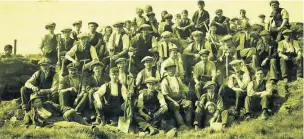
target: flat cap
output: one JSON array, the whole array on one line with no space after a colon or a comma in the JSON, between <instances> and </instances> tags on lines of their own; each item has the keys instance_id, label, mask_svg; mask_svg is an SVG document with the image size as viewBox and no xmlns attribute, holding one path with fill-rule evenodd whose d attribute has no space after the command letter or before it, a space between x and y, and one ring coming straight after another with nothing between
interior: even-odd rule
<instances>
[{"instance_id":1,"label":"flat cap","mask_svg":"<svg viewBox=\"0 0 304 139\"><path fill-rule=\"evenodd\" d=\"M41 98L42 98L42 96L37 94L38 93L32 93L30 96L30 101L28 102L32 102L34 99Z\"/></svg>"},{"instance_id":2,"label":"flat cap","mask_svg":"<svg viewBox=\"0 0 304 139\"><path fill-rule=\"evenodd\" d=\"M79 21L75 21L73 24L73 26L77 25L78 24L82 24L82 21L80 19Z\"/></svg>"},{"instance_id":3,"label":"flat cap","mask_svg":"<svg viewBox=\"0 0 304 139\"><path fill-rule=\"evenodd\" d=\"M261 18L265 18L266 16L263 14L261 14L257 17Z\"/></svg>"},{"instance_id":4,"label":"flat cap","mask_svg":"<svg viewBox=\"0 0 304 139\"><path fill-rule=\"evenodd\" d=\"M155 13L153 12L149 12L145 15L149 17L150 16L155 16Z\"/></svg>"},{"instance_id":5,"label":"flat cap","mask_svg":"<svg viewBox=\"0 0 304 139\"><path fill-rule=\"evenodd\" d=\"M38 63L39 65L46 64L51 64L52 63L51 60L45 57L43 57Z\"/></svg>"},{"instance_id":6,"label":"flat cap","mask_svg":"<svg viewBox=\"0 0 304 139\"><path fill-rule=\"evenodd\" d=\"M159 80L154 77L150 77L146 79L145 82L146 83L155 83L159 81Z\"/></svg>"},{"instance_id":7,"label":"flat cap","mask_svg":"<svg viewBox=\"0 0 304 139\"><path fill-rule=\"evenodd\" d=\"M292 30L288 29L287 29L283 31L282 34L292 33Z\"/></svg>"},{"instance_id":8,"label":"flat cap","mask_svg":"<svg viewBox=\"0 0 304 139\"><path fill-rule=\"evenodd\" d=\"M136 9L136 13L143 13L144 12L142 8L137 7Z\"/></svg>"},{"instance_id":9,"label":"flat cap","mask_svg":"<svg viewBox=\"0 0 304 139\"><path fill-rule=\"evenodd\" d=\"M203 32L199 31L195 31L190 34L193 36L203 36Z\"/></svg>"},{"instance_id":10,"label":"flat cap","mask_svg":"<svg viewBox=\"0 0 304 139\"><path fill-rule=\"evenodd\" d=\"M139 28L139 30L146 29L150 29L152 27L150 25L146 24L142 24Z\"/></svg>"},{"instance_id":11,"label":"flat cap","mask_svg":"<svg viewBox=\"0 0 304 139\"><path fill-rule=\"evenodd\" d=\"M67 65L67 68L70 69L78 70L79 66L79 64L78 64L71 63Z\"/></svg>"},{"instance_id":12,"label":"flat cap","mask_svg":"<svg viewBox=\"0 0 304 139\"><path fill-rule=\"evenodd\" d=\"M218 9L214 12L217 14L218 13L222 13L223 12L222 9Z\"/></svg>"},{"instance_id":13,"label":"flat cap","mask_svg":"<svg viewBox=\"0 0 304 139\"><path fill-rule=\"evenodd\" d=\"M178 51L178 47L174 44L170 46L169 47L169 51Z\"/></svg>"},{"instance_id":14,"label":"flat cap","mask_svg":"<svg viewBox=\"0 0 304 139\"><path fill-rule=\"evenodd\" d=\"M204 86L203 89L205 89L213 85L214 87L216 84L216 83L212 81L207 81Z\"/></svg>"},{"instance_id":15,"label":"flat cap","mask_svg":"<svg viewBox=\"0 0 304 139\"><path fill-rule=\"evenodd\" d=\"M98 61L95 61L91 63L90 67L91 69L95 66L99 66L104 67L104 64L102 62Z\"/></svg>"},{"instance_id":16,"label":"flat cap","mask_svg":"<svg viewBox=\"0 0 304 139\"><path fill-rule=\"evenodd\" d=\"M4 50L9 50L13 48L12 45L5 45Z\"/></svg>"},{"instance_id":17,"label":"flat cap","mask_svg":"<svg viewBox=\"0 0 304 139\"><path fill-rule=\"evenodd\" d=\"M209 50L205 49L203 49L199 51L199 54L202 55L206 54L207 55L210 53Z\"/></svg>"},{"instance_id":18,"label":"flat cap","mask_svg":"<svg viewBox=\"0 0 304 139\"><path fill-rule=\"evenodd\" d=\"M242 9L240 9L240 12L246 13L246 10Z\"/></svg>"},{"instance_id":19,"label":"flat cap","mask_svg":"<svg viewBox=\"0 0 304 139\"><path fill-rule=\"evenodd\" d=\"M89 35L86 33L81 33L77 36L79 39L84 38L89 38Z\"/></svg>"},{"instance_id":20,"label":"flat cap","mask_svg":"<svg viewBox=\"0 0 304 139\"><path fill-rule=\"evenodd\" d=\"M50 27L55 27L56 25L57 24L53 22L49 22L51 23L46 24L45 29L48 29Z\"/></svg>"},{"instance_id":21,"label":"flat cap","mask_svg":"<svg viewBox=\"0 0 304 139\"><path fill-rule=\"evenodd\" d=\"M88 25L92 24L96 26L96 27L100 26L95 22L89 22Z\"/></svg>"},{"instance_id":22,"label":"flat cap","mask_svg":"<svg viewBox=\"0 0 304 139\"><path fill-rule=\"evenodd\" d=\"M205 5L205 2L202 0L198 0L197 4L200 5Z\"/></svg>"},{"instance_id":23,"label":"flat cap","mask_svg":"<svg viewBox=\"0 0 304 139\"><path fill-rule=\"evenodd\" d=\"M233 60L233 61L228 64L230 65L234 65L242 63L242 60L235 59L237 60Z\"/></svg>"},{"instance_id":24,"label":"flat cap","mask_svg":"<svg viewBox=\"0 0 304 139\"><path fill-rule=\"evenodd\" d=\"M237 21L238 20L240 19L238 17L234 17L230 20L233 22Z\"/></svg>"},{"instance_id":25,"label":"flat cap","mask_svg":"<svg viewBox=\"0 0 304 139\"><path fill-rule=\"evenodd\" d=\"M167 69L171 67L176 67L176 64L173 62L168 62L164 64L164 69Z\"/></svg>"},{"instance_id":26,"label":"flat cap","mask_svg":"<svg viewBox=\"0 0 304 139\"><path fill-rule=\"evenodd\" d=\"M118 67L114 67L110 69L110 73L118 73L119 72L119 68Z\"/></svg>"},{"instance_id":27,"label":"flat cap","mask_svg":"<svg viewBox=\"0 0 304 139\"><path fill-rule=\"evenodd\" d=\"M116 64L122 62L124 62L128 59L124 58L118 58L115 62Z\"/></svg>"},{"instance_id":28,"label":"flat cap","mask_svg":"<svg viewBox=\"0 0 304 139\"><path fill-rule=\"evenodd\" d=\"M71 32L72 30L72 29L67 27L65 28L64 28L60 31L63 32Z\"/></svg>"},{"instance_id":29,"label":"flat cap","mask_svg":"<svg viewBox=\"0 0 304 139\"><path fill-rule=\"evenodd\" d=\"M141 61L142 63L146 61L153 61L154 59L154 58L150 56L148 56L144 57Z\"/></svg>"},{"instance_id":30,"label":"flat cap","mask_svg":"<svg viewBox=\"0 0 304 139\"><path fill-rule=\"evenodd\" d=\"M232 38L232 36L230 35L226 35L220 40L223 42L228 41L226 40L231 40Z\"/></svg>"},{"instance_id":31,"label":"flat cap","mask_svg":"<svg viewBox=\"0 0 304 139\"><path fill-rule=\"evenodd\" d=\"M262 36L266 36L270 35L270 32L268 30L264 30L258 35Z\"/></svg>"},{"instance_id":32,"label":"flat cap","mask_svg":"<svg viewBox=\"0 0 304 139\"><path fill-rule=\"evenodd\" d=\"M117 23L116 21L113 25L113 27L123 27L124 23L125 22L119 21Z\"/></svg>"},{"instance_id":33,"label":"flat cap","mask_svg":"<svg viewBox=\"0 0 304 139\"><path fill-rule=\"evenodd\" d=\"M172 35L172 33L168 31L164 31L161 35L161 37L171 37Z\"/></svg>"},{"instance_id":34,"label":"flat cap","mask_svg":"<svg viewBox=\"0 0 304 139\"><path fill-rule=\"evenodd\" d=\"M274 3L278 4L279 5L280 4L278 0L271 0L269 4L270 6Z\"/></svg>"},{"instance_id":35,"label":"flat cap","mask_svg":"<svg viewBox=\"0 0 304 139\"><path fill-rule=\"evenodd\" d=\"M172 19L173 18L172 14L167 14L163 17L166 19Z\"/></svg>"}]
</instances>

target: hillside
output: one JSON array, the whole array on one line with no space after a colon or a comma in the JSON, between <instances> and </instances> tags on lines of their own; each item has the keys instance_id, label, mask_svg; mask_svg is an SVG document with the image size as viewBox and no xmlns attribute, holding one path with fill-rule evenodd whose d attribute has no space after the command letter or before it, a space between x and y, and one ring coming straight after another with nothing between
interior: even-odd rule
<instances>
[{"instance_id":1,"label":"hillside","mask_svg":"<svg viewBox=\"0 0 304 139\"><path fill-rule=\"evenodd\" d=\"M278 92L279 96L283 96L283 99L279 100L276 104L280 104L280 109L271 117L267 120L258 120L244 121L238 124L234 124L229 128L216 132L213 131L209 128L198 131L191 130L178 132L177 138L257 138L274 139L283 138L298 139L303 138L303 104L302 102L303 96L302 92L303 88L303 80L298 80L288 84L285 88L286 83L280 82L278 84ZM129 134L127 135L118 131L112 127L99 127L99 133L95 134L91 131L90 127L85 127L74 123L62 122L57 123L56 126L46 128L34 129L34 127L30 127L26 128L22 125L22 121L17 119L23 114L18 109L19 100L14 100L12 101L3 101L0 105L0 135L4 138L76 138L81 138L85 139L96 138L141 138L145 137L150 138L165 138L167 134L161 133L155 136L140 136L137 134ZM280 103L284 98L288 98L286 102L281 105Z\"/></svg>"}]
</instances>

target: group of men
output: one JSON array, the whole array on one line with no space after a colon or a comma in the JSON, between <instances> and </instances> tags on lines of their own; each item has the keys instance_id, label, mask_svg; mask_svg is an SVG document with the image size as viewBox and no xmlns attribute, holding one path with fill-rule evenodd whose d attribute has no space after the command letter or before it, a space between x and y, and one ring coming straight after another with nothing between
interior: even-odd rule
<instances>
[{"instance_id":1,"label":"group of men","mask_svg":"<svg viewBox=\"0 0 304 139\"><path fill-rule=\"evenodd\" d=\"M287 10L279 7L280 2L273 0L269 3L273 9L269 23L264 23L265 15L260 15L262 23L251 25L244 9L240 10L240 17L231 19L224 16L221 9L216 10L216 17L211 21L208 11L204 10L205 1L197 1L198 9L190 20L188 16L188 10L183 10L179 19L172 21L173 16L166 11L162 11L162 21L158 23L151 5L146 5L145 10L136 8L137 17L132 21L118 22L113 25L114 31L111 26L105 27L102 33L97 31L98 24L94 22L88 22L89 33L81 33L82 21L73 22L74 30L67 28L61 30L63 36L54 34L56 23L50 23L44 27L50 32L44 36L40 47L44 56L39 62L40 70L34 73L21 89L22 108L26 111L28 124L44 125L49 117L56 115L63 116L65 120L86 124L102 125L107 124L117 126L119 116L126 115L132 120L131 124L152 135L157 133L158 129L187 128L192 128L198 129L207 127L214 123L221 123L222 127L227 127L231 121L229 117L243 118L240 110L245 109L244 118L249 119L253 117L256 112L262 111L261 118L267 119L272 104L274 85L280 80L290 81L302 77L302 37L302 30L297 32L290 30L289 17ZM55 73L54 64L61 70ZM184 47L182 41L190 42Z\"/></svg>"}]
</instances>

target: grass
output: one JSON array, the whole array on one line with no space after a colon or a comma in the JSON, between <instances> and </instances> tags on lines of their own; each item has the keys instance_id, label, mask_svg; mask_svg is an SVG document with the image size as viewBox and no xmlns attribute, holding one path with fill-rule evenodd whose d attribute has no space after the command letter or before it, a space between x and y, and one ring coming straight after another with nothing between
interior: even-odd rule
<instances>
[{"instance_id":1,"label":"grass","mask_svg":"<svg viewBox=\"0 0 304 139\"><path fill-rule=\"evenodd\" d=\"M302 102L303 96L302 92L303 88L303 80L299 80L288 84L282 82L278 84L278 92L284 92L288 94L287 100L282 106L279 111L272 116L267 120L259 120L257 119L249 121L244 121L238 124L234 124L229 128L215 132L208 128L198 131L190 130L178 132L177 137L179 139L197 139L201 138L212 139L236 139L240 138L249 139L299 139L303 139L303 104ZM123 138L153 138L157 139L162 138L167 138L165 132L154 136L138 136L138 134L125 134L112 127L107 126L103 127L99 127L100 133L94 135L94 134L89 127L81 126L71 123L62 124L66 126L55 126L47 128L34 129L34 127L24 128L26 127L21 126L22 122L18 120L16 125L9 122L12 116L17 115L18 102L18 100L1 102L0 107L0 117L1 125L0 132L1 138L51 138L61 138L59 139L74 138L88 139L95 138L108 138L112 139ZM282 85L287 85L287 87L282 87ZM279 90L284 89L286 90Z\"/></svg>"}]
</instances>

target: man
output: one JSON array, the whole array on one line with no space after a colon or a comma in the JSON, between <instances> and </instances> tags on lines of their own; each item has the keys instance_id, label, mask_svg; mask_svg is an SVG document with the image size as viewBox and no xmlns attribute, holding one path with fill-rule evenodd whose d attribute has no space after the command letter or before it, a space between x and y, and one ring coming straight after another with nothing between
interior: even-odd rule
<instances>
[{"instance_id":1,"label":"man","mask_svg":"<svg viewBox=\"0 0 304 139\"><path fill-rule=\"evenodd\" d=\"M98 26L99 25L95 22L89 22L88 25L89 29L89 33L88 34L90 39L89 42L90 45L94 46L99 57L101 60L104 56L105 46L103 41L103 37L102 34L96 31Z\"/></svg>"},{"instance_id":2,"label":"man","mask_svg":"<svg viewBox=\"0 0 304 139\"><path fill-rule=\"evenodd\" d=\"M219 49L221 45L221 38L223 38L223 36L218 35L217 32L217 27L215 26L211 26L209 31L206 37L205 42L205 48L210 51L210 55L209 59L213 61L217 60L216 59L217 54Z\"/></svg>"},{"instance_id":3,"label":"man","mask_svg":"<svg viewBox=\"0 0 304 139\"><path fill-rule=\"evenodd\" d=\"M124 32L131 38L136 35L137 32L135 30L135 33L133 29L132 31L132 22L130 20L126 20L128 21L125 21L124 26Z\"/></svg>"},{"instance_id":4,"label":"man","mask_svg":"<svg viewBox=\"0 0 304 139\"><path fill-rule=\"evenodd\" d=\"M124 33L123 28L124 23L122 22L118 22L113 25L114 29L114 31L111 36L110 36L107 50L109 53L113 53L113 56L111 56L111 59L114 61L118 59L118 58L122 58L127 56L127 53L130 46L130 39L128 35ZM107 64L106 62L105 64Z\"/></svg>"},{"instance_id":5,"label":"man","mask_svg":"<svg viewBox=\"0 0 304 139\"><path fill-rule=\"evenodd\" d=\"M166 14L167 16L168 12L165 10L161 12L161 22L165 22L165 18L164 18Z\"/></svg>"},{"instance_id":6,"label":"man","mask_svg":"<svg viewBox=\"0 0 304 139\"><path fill-rule=\"evenodd\" d=\"M203 32L204 36L205 36L208 29L206 28L209 28L210 17L208 11L204 10L205 4L205 2L201 0L199 0L197 4L199 9L200 10L197 10L194 14L192 18L192 26L194 26L194 29L199 31Z\"/></svg>"},{"instance_id":7,"label":"man","mask_svg":"<svg viewBox=\"0 0 304 139\"><path fill-rule=\"evenodd\" d=\"M259 40L257 48L258 61L258 65L262 67L264 69L268 71L268 79L271 80L277 81L278 79L278 77L277 72L278 74L277 63L276 65L278 57L277 48L277 44L271 37L269 31L265 30L263 30L260 34L261 39Z\"/></svg>"},{"instance_id":8,"label":"man","mask_svg":"<svg viewBox=\"0 0 304 139\"><path fill-rule=\"evenodd\" d=\"M121 105L126 101L127 97L127 90L125 86L119 82L119 77L118 79L119 73L119 69L116 67L110 69L110 75L111 81L104 84L93 94L95 102L94 103L95 109L97 114L96 123L102 125L106 123L104 122L111 121L111 125L117 126L118 120L118 118L122 112L121 109Z\"/></svg>"},{"instance_id":9,"label":"man","mask_svg":"<svg viewBox=\"0 0 304 139\"><path fill-rule=\"evenodd\" d=\"M150 12L146 14L148 18L147 24L151 26L153 32L152 33L153 36L158 38L160 36L158 32L159 24L156 19L155 17L155 13L151 12Z\"/></svg>"},{"instance_id":10,"label":"man","mask_svg":"<svg viewBox=\"0 0 304 139\"><path fill-rule=\"evenodd\" d=\"M93 109L94 108L94 104L93 93L97 91L101 85L102 86L105 83L109 81L110 80L108 76L104 73L103 72L103 68L105 67L103 63L98 61L94 61L96 62L92 62L91 66L90 64L90 69L93 70L93 75L92 75L85 80L85 85L84 85L87 92L87 94L89 102L89 109Z\"/></svg>"},{"instance_id":11,"label":"man","mask_svg":"<svg viewBox=\"0 0 304 139\"><path fill-rule=\"evenodd\" d=\"M166 31L161 34L162 40L157 48L157 51L155 48L151 50L151 52L155 52L158 51L159 57L159 63L161 63L168 58L170 53L169 50L172 47L177 47L176 45L171 42L172 33L168 31Z\"/></svg>"},{"instance_id":12,"label":"man","mask_svg":"<svg viewBox=\"0 0 304 139\"><path fill-rule=\"evenodd\" d=\"M218 121L221 116L221 122L224 128L225 126L226 128L228 121L228 111L226 110L224 110L224 106L222 97L215 91L216 85L216 83L211 81L207 81L203 88L208 93L203 94L196 103L196 106L194 124L195 130L198 130L199 127L203 127L210 126L210 124ZM203 117L203 121L202 123L202 119Z\"/></svg>"},{"instance_id":13,"label":"man","mask_svg":"<svg viewBox=\"0 0 304 139\"><path fill-rule=\"evenodd\" d=\"M250 25L250 21L249 18L246 17L246 10L242 9L240 11L240 15L239 19L240 25L248 25L246 24Z\"/></svg>"},{"instance_id":14,"label":"man","mask_svg":"<svg viewBox=\"0 0 304 139\"><path fill-rule=\"evenodd\" d=\"M205 49L202 49L199 53L201 60L201 61L196 64L193 69L193 77L195 84L195 90L197 99L199 99L201 96L203 91L202 88L208 80L209 81L215 81L216 77L216 71L217 73L216 67L214 62L208 60L209 51Z\"/></svg>"},{"instance_id":15,"label":"man","mask_svg":"<svg viewBox=\"0 0 304 139\"><path fill-rule=\"evenodd\" d=\"M247 120L251 117L253 113L251 112L255 111L259 111L262 107L262 109L261 119L267 119L268 115L268 111L271 97L272 97L273 90L272 88L272 84L267 83L264 77L264 75L263 70L259 68L258 70L257 68L255 75L256 79L250 82L247 87L247 95L245 99L245 103L246 119Z\"/></svg>"},{"instance_id":16,"label":"man","mask_svg":"<svg viewBox=\"0 0 304 139\"><path fill-rule=\"evenodd\" d=\"M145 82L147 78L153 77L157 79L160 79L159 71L158 73L155 67L154 69L154 58L150 56L148 56L144 57L141 61L143 63L144 63L145 68L143 69L137 74L136 81L135 85L139 88L137 89L144 89L146 86Z\"/></svg>"},{"instance_id":17,"label":"man","mask_svg":"<svg viewBox=\"0 0 304 139\"><path fill-rule=\"evenodd\" d=\"M119 70L119 77L118 77L121 84L125 85L126 87L127 85L127 77L128 73L127 68L127 59L123 58L120 58L116 60L115 63L116 65Z\"/></svg>"},{"instance_id":18,"label":"man","mask_svg":"<svg viewBox=\"0 0 304 139\"><path fill-rule=\"evenodd\" d=\"M30 95L34 93L36 93L39 95L47 96L48 95L54 96L56 92L57 86L57 82L55 79L55 72L52 68L51 70L51 60L47 58L42 58L38 63L40 67L40 70L36 71L31 77L31 78L26 81L25 86L20 89L22 105L22 108L27 111L28 111L30 107L29 106L28 104L30 99Z\"/></svg>"},{"instance_id":19,"label":"man","mask_svg":"<svg viewBox=\"0 0 304 139\"><path fill-rule=\"evenodd\" d=\"M143 15L144 12L143 9L139 8L136 8L136 11L137 17L135 17L133 22L135 22L138 27L139 27L147 22L146 21L146 20L144 16Z\"/></svg>"},{"instance_id":20,"label":"man","mask_svg":"<svg viewBox=\"0 0 304 139\"><path fill-rule=\"evenodd\" d=\"M193 109L191 99L190 101L188 97L187 99L189 89L188 88L181 80L180 78L175 76L176 66L173 62L168 62L164 67L167 72L166 76L164 78L161 83L161 89L162 93L164 96L169 107L169 112L173 112L175 120L176 120L177 124L180 128L184 128L185 127L185 123L181 113L180 114L181 110L184 113L185 117L186 124L187 126L191 126L192 118L192 111Z\"/></svg>"},{"instance_id":21,"label":"man","mask_svg":"<svg viewBox=\"0 0 304 139\"><path fill-rule=\"evenodd\" d=\"M168 108L167 104L163 95L158 89L158 79L157 79L153 77L148 77L150 78L146 78L145 82L147 86L147 89L140 90L140 94L138 98L138 102L137 106L138 108L138 112L135 117L136 121L137 121L139 126L143 131L147 131L147 129L150 133L150 135L154 135L159 131L156 129L160 127L160 122L161 122L164 115L168 110Z\"/></svg>"},{"instance_id":22,"label":"man","mask_svg":"<svg viewBox=\"0 0 304 139\"><path fill-rule=\"evenodd\" d=\"M257 17L259 17L259 23L257 23L263 27L263 31L266 27L265 17L267 17L263 14L261 14Z\"/></svg>"},{"instance_id":23,"label":"man","mask_svg":"<svg viewBox=\"0 0 304 139\"><path fill-rule=\"evenodd\" d=\"M174 63L176 66L175 76L180 77L182 79L184 79L184 74L185 74L183 66L183 62L181 58L178 50L179 50L174 44L173 46L169 48L170 56L170 57L165 60L161 65L160 72L160 74L162 78L166 76L167 72L166 74L165 64L166 65L169 63Z\"/></svg>"},{"instance_id":24,"label":"man","mask_svg":"<svg viewBox=\"0 0 304 139\"><path fill-rule=\"evenodd\" d=\"M215 13L216 13L216 16L211 23L211 26L216 26L217 29L216 32L217 30L216 34L221 35L227 35L229 32L229 25L230 27L229 23L230 19L227 17L223 16L223 12L222 9L217 9Z\"/></svg>"},{"instance_id":25,"label":"man","mask_svg":"<svg viewBox=\"0 0 304 139\"><path fill-rule=\"evenodd\" d=\"M103 40L105 43L105 45L106 47L109 41L109 39L113 31L112 27L110 26L106 26L104 29L104 33L103 37L104 35Z\"/></svg>"},{"instance_id":26,"label":"man","mask_svg":"<svg viewBox=\"0 0 304 139\"><path fill-rule=\"evenodd\" d=\"M13 57L12 54L12 49L13 49L12 45L5 45L4 50L5 54L4 52L4 55L1 55L0 60L3 59L12 58Z\"/></svg>"},{"instance_id":27,"label":"man","mask_svg":"<svg viewBox=\"0 0 304 139\"><path fill-rule=\"evenodd\" d=\"M282 33L285 29L289 29L290 25L289 24L289 14L286 9L282 8L280 8L280 4L279 1L275 0L271 0L270 2L270 6L271 6L273 11L271 12L269 24L268 26L267 24L269 31L270 29L270 33L274 40L276 40L278 42L284 39L282 37Z\"/></svg>"},{"instance_id":28,"label":"man","mask_svg":"<svg viewBox=\"0 0 304 139\"><path fill-rule=\"evenodd\" d=\"M180 39L188 39L190 37L191 33L192 29L191 31L191 26L192 22L188 17L188 12L187 10L183 10L181 13L181 19L180 19L178 23L177 21L177 31L176 29L177 37Z\"/></svg>"},{"instance_id":29,"label":"man","mask_svg":"<svg viewBox=\"0 0 304 139\"><path fill-rule=\"evenodd\" d=\"M48 30L48 34L45 35L42 40L40 44L40 48L42 52L43 56L51 60L52 62L52 64L56 64L58 60L57 51L58 40L59 41L57 37L54 32L56 24L52 22L53 23L48 23L44 28Z\"/></svg>"},{"instance_id":30,"label":"man","mask_svg":"<svg viewBox=\"0 0 304 139\"><path fill-rule=\"evenodd\" d=\"M76 104L79 102L78 100L82 99L84 94L85 88L86 87L80 86L81 79L81 75L79 74L78 73L78 65L72 63L67 66L69 74L68 75L63 77L59 84L59 102L61 106L70 107L75 107L76 111L79 113L83 113L84 109L86 109L82 106L86 104L80 104L82 103Z\"/></svg>"},{"instance_id":31,"label":"man","mask_svg":"<svg viewBox=\"0 0 304 139\"><path fill-rule=\"evenodd\" d=\"M159 34L161 34L166 31L173 33L174 29L173 28L174 23L172 22L173 16L170 14L166 14L164 17L165 21L160 23L158 31Z\"/></svg>"},{"instance_id":32,"label":"man","mask_svg":"<svg viewBox=\"0 0 304 139\"><path fill-rule=\"evenodd\" d=\"M61 42L60 42L61 44L60 53L62 56L66 56L64 55L73 47L75 40L70 37L71 35L71 33L72 29L70 28L65 28L61 30L62 34L63 34L63 38L61 38Z\"/></svg>"},{"instance_id":33,"label":"man","mask_svg":"<svg viewBox=\"0 0 304 139\"><path fill-rule=\"evenodd\" d=\"M82 32L80 31L82 26L82 21L77 21L73 23L74 30L72 32L72 36L71 36L74 40L78 41L78 35Z\"/></svg>"},{"instance_id":34,"label":"man","mask_svg":"<svg viewBox=\"0 0 304 139\"><path fill-rule=\"evenodd\" d=\"M31 104L31 109L29 112L25 114L24 120L26 125L34 124L37 127L43 127L49 125L53 117L58 116L63 117L65 121L76 122L80 124L87 125L89 125L82 118L82 117L77 114L75 110L69 107L61 106L57 104L50 101L43 102L43 97L37 94L31 94L29 103Z\"/></svg>"},{"instance_id":35,"label":"man","mask_svg":"<svg viewBox=\"0 0 304 139\"><path fill-rule=\"evenodd\" d=\"M147 15L149 12L153 12L153 7L150 5L146 5L144 9L144 11Z\"/></svg>"},{"instance_id":36,"label":"man","mask_svg":"<svg viewBox=\"0 0 304 139\"><path fill-rule=\"evenodd\" d=\"M290 67L294 67L292 68L296 70L292 70L297 72L297 77L302 77L302 66L303 62L302 58L302 53L299 44L296 40L294 40L291 38L292 32L291 30L287 29L282 32L284 39L278 43L278 55L280 59L280 64L282 76L286 82L287 80L288 82L288 77L290 77L290 69L287 68Z\"/></svg>"},{"instance_id":37,"label":"man","mask_svg":"<svg viewBox=\"0 0 304 139\"><path fill-rule=\"evenodd\" d=\"M219 90L219 94L223 97L224 105L228 107L230 107L234 102L235 106L234 109L238 117L241 108L244 103L244 101L246 94L246 89L249 82L251 81L250 76L248 71L243 71L241 66L244 66L241 60L233 60L233 61L229 63L232 67L234 71L234 73L229 76L228 79L228 86L224 85L221 86Z\"/></svg>"},{"instance_id":38,"label":"man","mask_svg":"<svg viewBox=\"0 0 304 139\"><path fill-rule=\"evenodd\" d=\"M87 69L92 61L99 61L99 59L96 50L94 46L90 45L89 40L90 42L90 38L89 35L85 33L82 33L78 35L79 42L75 45L66 53L65 58L75 64L80 63L80 59L81 60L89 59L90 61L85 65Z\"/></svg>"},{"instance_id":39,"label":"man","mask_svg":"<svg viewBox=\"0 0 304 139\"><path fill-rule=\"evenodd\" d=\"M151 31L151 26L146 24L142 24L144 25L140 26L139 30L141 33L136 35L132 40L132 47L135 48L135 52L134 59L135 66L138 70L139 71L144 68L140 61L146 56L152 56L155 54L151 53L151 50L149 49L153 49L157 47L157 40L153 35L149 34L150 29Z\"/></svg>"}]
</instances>

